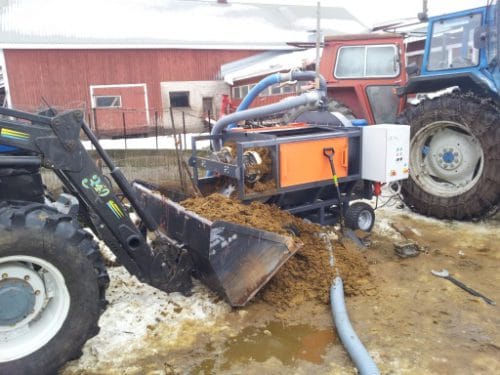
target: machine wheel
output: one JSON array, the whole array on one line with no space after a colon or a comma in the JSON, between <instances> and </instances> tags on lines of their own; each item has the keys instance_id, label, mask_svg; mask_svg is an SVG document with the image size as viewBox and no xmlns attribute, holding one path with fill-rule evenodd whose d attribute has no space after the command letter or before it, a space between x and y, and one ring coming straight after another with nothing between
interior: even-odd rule
<instances>
[{"instance_id":1,"label":"machine wheel","mask_svg":"<svg viewBox=\"0 0 500 375\"><path fill-rule=\"evenodd\" d=\"M411 125L410 165L410 178L403 183L402 191L405 202L416 211L422 214L447 219L469 219L482 216L492 210L499 203L500 189L500 178L497 172L500 156L498 145L500 133L498 122L500 111L490 100L478 98L471 94L454 93L431 99L427 99L405 112L399 121Z\"/></svg>"},{"instance_id":2,"label":"machine wheel","mask_svg":"<svg viewBox=\"0 0 500 375\"><path fill-rule=\"evenodd\" d=\"M106 305L105 292L109 279L96 244L90 234L80 228L70 216L60 214L54 209L39 203L17 202L0 202L0 343L2 348L0 352L0 374L52 374L67 361L78 357L85 342L98 333L98 320Z\"/></svg>"},{"instance_id":3,"label":"machine wheel","mask_svg":"<svg viewBox=\"0 0 500 375\"><path fill-rule=\"evenodd\" d=\"M373 208L369 204L362 202L355 202L348 207L345 214L344 220L347 227L351 229L355 230L359 229L366 232L370 232L372 230L375 220L375 214Z\"/></svg>"},{"instance_id":4,"label":"machine wheel","mask_svg":"<svg viewBox=\"0 0 500 375\"><path fill-rule=\"evenodd\" d=\"M333 99L329 99L327 110L330 112L337 112L343 115L349 120L355 119L353 112L346 106L340 102ZM303 121L301 118L302 115L313 110L315 110L308 106L300 106L300 107L293 109L285 114L283 119L285 123L290 123Z\"/></svg>"}]
</instances>

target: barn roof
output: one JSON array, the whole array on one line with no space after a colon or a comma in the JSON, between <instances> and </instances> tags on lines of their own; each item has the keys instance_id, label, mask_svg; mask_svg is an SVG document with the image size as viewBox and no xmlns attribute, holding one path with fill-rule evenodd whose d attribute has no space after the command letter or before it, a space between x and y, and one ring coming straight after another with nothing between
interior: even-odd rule
<instances>
[{"instance_id":1,"label":"barn roof","mask_svg":"<svg viewBox=\"0 0 500 375\"><path fill-rule=\"evenodd\" d=\"M219 4L215 1L187 0L106 0L1 0L0 5L0 48L165 48L236 49L291 49L285 43L291 40L307 40L308 32L316 28L316 7L314 2L309 6L238 3ZM366 31L366 27L343 7L325 7L321 9L321 26L325 34L354 33Z\"/></svg>"}]
</instances>

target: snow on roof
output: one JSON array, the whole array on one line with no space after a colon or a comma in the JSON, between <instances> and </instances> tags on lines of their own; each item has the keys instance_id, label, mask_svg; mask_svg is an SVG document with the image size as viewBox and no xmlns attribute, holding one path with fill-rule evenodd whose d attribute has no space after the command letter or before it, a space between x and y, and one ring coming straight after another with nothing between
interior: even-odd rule
<instances>
[{"instance_id":1,"label":"snow on roof","mask_svg":"<svg viewBox=\"0 0 500 375\"><path fill-rule=\"evenodd\" d=\"M316 49L311 49L288 52L268 52L226 64L221 66L221 75L226 83L233 85L235 81L238 81L282 71L305 67L305 66L315 62L316 54Z\"/></svg>"},{"instance_id":2,"label":"snow on roof","mask_svg":"<svg viewBox=\"0 0 500 375\"><path fill-rule=\"evenodd\" d=\"M287 49L286 42L293 40L307 40L307 31L316 28L316 5L314 1L308 6L234 3L219 4L215 1L177 0L72 0L5 0L0 3L0 47L7 48L192 48ZM321 10L323 30L327 33L353 33L366 31L366 27L343 7L326 7Z\"/></svg>"}]
</instances>

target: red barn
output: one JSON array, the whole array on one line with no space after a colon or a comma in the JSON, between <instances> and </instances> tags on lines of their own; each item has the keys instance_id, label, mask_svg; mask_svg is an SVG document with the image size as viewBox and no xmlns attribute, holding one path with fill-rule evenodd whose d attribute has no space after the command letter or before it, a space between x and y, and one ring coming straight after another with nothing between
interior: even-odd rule
<instances>
[{"instance_id":1,"label":"red barn","mask_svg":"<svg viewBox=\"0 0 500 375\"><path fill-rule=\"evenodd\" d=\"M0 5L0 64L3 68L3 82L6 100L10 106L34 110L48 104L54 107L68 108L81 107L92 125L102 135L122 135L124 127L128 133L149 133L158 124L170 123L171 109L177 126L184 121L190 130L200 126L208 111L215 115L222 94L229 94L230 86L221 79L220 71L221 65L267 51L292 50L286 41L307 39L307 31L315 26L316 6L290 6L227 3L221 0L212 2L163 0L145 3L132 0L103 2L99 0L73 1L56 0L46 3L27 0L20 0ZM353 27L363 28L358 21L342 8L328 8L323 13L323 19L340 21Z\"/></svg>"}]
</instances>

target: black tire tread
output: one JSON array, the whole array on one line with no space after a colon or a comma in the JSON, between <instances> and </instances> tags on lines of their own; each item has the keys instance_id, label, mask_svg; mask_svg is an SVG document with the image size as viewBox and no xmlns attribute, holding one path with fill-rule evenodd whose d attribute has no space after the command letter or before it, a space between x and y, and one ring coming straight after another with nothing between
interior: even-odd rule
<instances>
[{"instance_id":1,"label":"black tire tread","mask_svg":"<svg viewBox=\"0 0 500 375\"><path fill-rule=\"evenodd\" d=\"M338 112L345 116L348 120L356 119L352 111L352 110L339 101L334 99L329 99L327 110L330 112ZM304 113L312 110L309 106L301 106L291 110L285 114L283 118L285 123L291 123L295 122L298 117Z\"/></svg>"},{"instance_id":2,"label":"black tire tread","mask_svg":"<svg viewBox=\"0 0 500 375\"><path fill-rule=\"evenodd\" d=\"M109 284L109 277L98 247L91 234L82 229L76 222L73 217L59 213L56 209L40 203L16 201L8 202L4 201L0 203L0 230L8 232L13 232L19 230L29 230L45 232L47 235L57 237L78 249L90 263L94 270L99 292L99 316L103 313L107 305L105 297L105 292ZM88 330L83 338L83 343L99 333L98 318ZM78 358L81 354L81 347L75 347L72 353L67 356L66 360ZM41 369L40 370L42 374L46 370L51 373L57 369Z\"/></svg>"},{"instance_id":3,"label":"black tire tread","mask_svg":"<svg viewBox=\"0 0 500 375\"><path fill-rule=\"evenodd\" d=\"M361 229L358 225L358 217L360 213L366 210L370 211L372 217L372 221L370 227L366 232L370 232L373 227L375 220L375 214L373 208L368 204L364 202L353 202L347 209L345 213L344 220L345 225L349 228L354 230Z\"/></svg>"},{"instance_id":4,"label":"black tire tread","mask_svg":"<svg viewBox=\"0 0 500 375\"><path fill-rule=\"evenodd\" d=\"M411 138L427 124L441 120L453 121L467 126L470 131L480 142L484 153L484 162L483 173L478 182L468 191L458 196L450 198L445 198L432 195L420 188L411 177L403 182L402 193L405 203L412 209L421 214L442 219L449 219L468 220L482 217L490 212L494 211L499 202L500 194L500 176L498 172L500 154L498 145L500 141L500 109L491 99L478 97L471 93L463 93L459 91L429 99L425 99L417 105L410 107L398 117L398 123L411 125Z\"/></svg>"}]
</instances>

